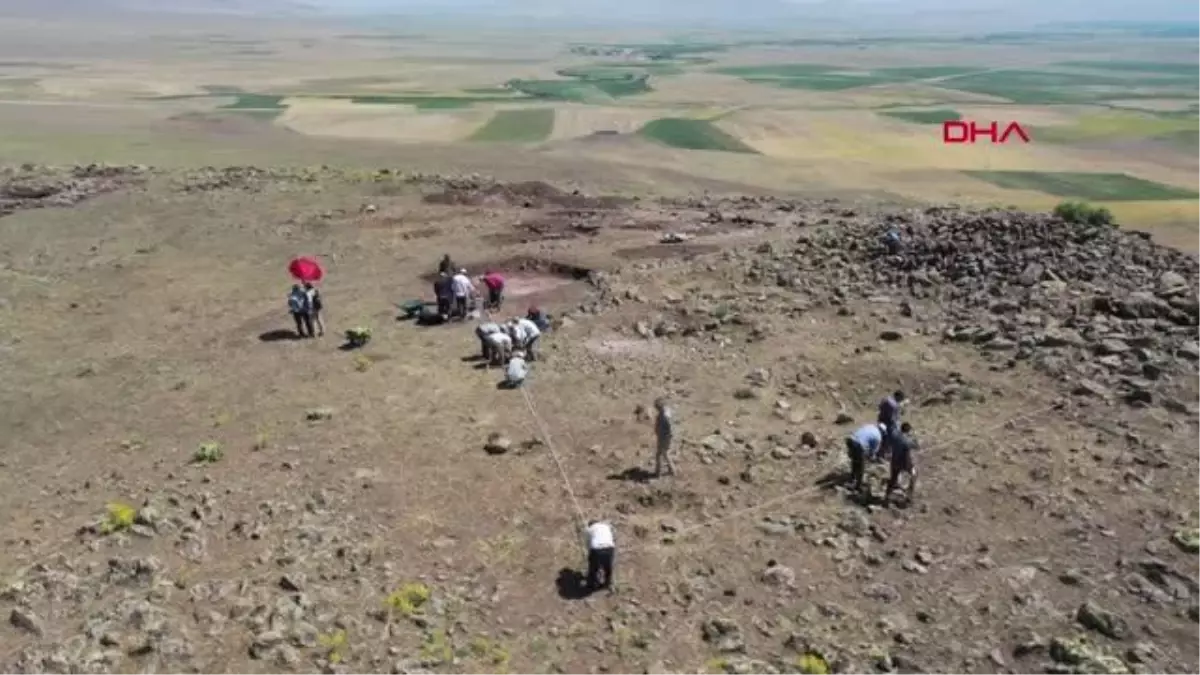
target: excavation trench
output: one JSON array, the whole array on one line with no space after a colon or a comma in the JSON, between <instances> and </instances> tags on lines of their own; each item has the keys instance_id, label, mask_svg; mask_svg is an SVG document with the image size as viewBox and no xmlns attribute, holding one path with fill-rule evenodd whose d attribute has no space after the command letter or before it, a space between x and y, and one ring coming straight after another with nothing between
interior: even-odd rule
<instances>
[{"instance_id":1,"label":"excavation trench","mask_svg":"<svg viewBox=\"0 0 1200 675\"><path fill-rule=\"evenodd\" d=\"M489 259L474 261L464 264L473 279L489 271L499 272L505 279L505 298L532 302L559 298L576 291L582 293L592 269L574 264L530 256L516 256L500 259ZM435 271L420 278L431 284L437 279L438 275Z\"/></svg>"}]
</instances>

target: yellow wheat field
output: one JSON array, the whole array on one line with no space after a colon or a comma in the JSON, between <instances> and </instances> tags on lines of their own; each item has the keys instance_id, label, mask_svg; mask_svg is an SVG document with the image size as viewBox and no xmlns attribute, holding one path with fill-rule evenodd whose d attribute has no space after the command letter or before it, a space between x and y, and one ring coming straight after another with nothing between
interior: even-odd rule
<instances>
[{"instance_id":1,"label":"yellow wheat field","mask_svg":"<svg viewBox=\"0 0 1200 675\"><path fill-rule=\"evenodd\" d=\"M471 109L447 111L417 111L413 106L391 105L359 105L348 101L313 99L286 99L287 110L277 119L276 123L306 135L347 138L389 140L395 142L419 143L424 142L453 142L464 138L489 119L490 111Z\"/></svg>"}]
</instances>

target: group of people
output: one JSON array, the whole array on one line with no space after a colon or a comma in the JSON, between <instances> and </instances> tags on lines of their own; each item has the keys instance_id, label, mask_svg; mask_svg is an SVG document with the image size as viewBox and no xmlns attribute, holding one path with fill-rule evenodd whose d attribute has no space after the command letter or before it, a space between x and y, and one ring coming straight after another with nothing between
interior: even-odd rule
<instances>
[{"instance_id":1,"label":"group of people","mask_svg":"<svg viewBox=\"0 0 1200 675\"><path fill-rule=\"evenodd\" d=\"M432 285L437 305L437 313L443 322L456 318L464 321L474 309L481 295L478 288L465 268L456 268L449 254L445 254L439 263L438 276ZM483 298L483 309L496 312L502 307L505 282L504 276L493 270L489 270L477 279L487 289L487 294Z\"/></svg>"},{"instance_id":2,"label":"group of people","mask_svg":"<svg viewBox=\"0 0 1200 675\"><path fill-rule=\"evenodd\" d=\"M889 476L883 499L885 504L894 491L898 489L901 476L908 475L907 500L912 501L916 480L916 469L913 454L919 447L911 424L900 421L901 411L907 401L904 392L899 390L880 401L876 423L861 426L845 439L851 469L850 479L853 490L860 492L864 491L866 461L876 462L889 461Z\"/></svg>"},{"instance_id":3,"label":"group of people","mask_svg":"<svg viewBox=\"0 0 1200 675\"><path fill-rule=\"evenodd\" d=\"M325 331L322 316L323 303L319 290L309 281L302 284L294 284L288 296L288 309L294 320L297 335L301 338L323 336Z\"/></svg>"},{"instance_id":4,"label":"group of people","mask_svg":"<svg viewBox=\"0 0 1200 675\"><path fill-rule=\"evenodd\" d=\"M850 484L856 492L869 491L865 476L867 462L889 462L890 469L883 500L886 504L892 493L899 488L901 476L908 475L907 499L912 500L916 482L916 471L913 453L918 447L912 425L899 419L907 398L903 391L895 391L880 402L876 421L858 428L845 439L850 465ZM529 374L529 363L538 360L538 346L541 336L550 329L550 317L535 305L523 316L500 322L486 319L476 327L482 358L488 367L505 366L504 388L521 387ZM480 296L466 269L455 267L448 254L439 263L438 279L434 284L438 315L442 321L468 318ZM592 520L586 528L588 554L587 589L612 588L615 545L611 524ZM316 337L324 334L321 294L311 282L293 285L288 303L299 337ZM677 469L673 454L675 413L665 397L654 401L656 445L654 476L674 475ZM497 311L502 306L505 280L499 273L490 270L479 278L488 291L483 305L486 310ZM884 241L890 250L899 247L899 233L890 233Z\"/></svg>"},{"instance_id":5,"label":"group of people","mask_svg":"<svg viewBox=\"0 0 1200 675\"><path fill-rule=\"evenodd\" d=\"M538 361L538 343L543 333L549 330L550 324L548 315L537 307L530 307L527 314L523 317L514 318L502 323L489 320L476 326L476 335L480 342L481 356L487 366L506 366L505 377L505 386L512 388L520 387L529 373L528 362Z\"/></svg>"}]
</instances>

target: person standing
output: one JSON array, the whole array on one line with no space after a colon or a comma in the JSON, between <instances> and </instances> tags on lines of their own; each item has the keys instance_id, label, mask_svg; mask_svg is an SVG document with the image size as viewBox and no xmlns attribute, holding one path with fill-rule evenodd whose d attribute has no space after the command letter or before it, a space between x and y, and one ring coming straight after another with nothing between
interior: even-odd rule
<instances>
[{"instance_id":1,"label":"person standing","mask_svg":"<svg viewBox=\"0 0 1200 675\"><path fill-rule=\"evenodd\" d=\"M884 436L880 454L882 458L890 455L890 440L899 430L901 411L907 398L902 390L897 390L891 395L883 399L879 405L877 422L884 427L883 432Z\"/></svg>"},{"instance_id":2,"label":"person standing","mask_svg":"<svg viewBox=\"0 0 1200 675\"><path fill-rule=\"evenodd\" d=\"M659 398L654 403L657 412L655 425L657 442L655 458L655 476L661 476L665 466L667 475L675 475L675 465L671 449L674 433L674 412L667 402L665 398Z\"/></svg>"},{"instance_id":3,"label":"person standing","mask_svg":"<svg viewBox=\"0 0 1200 675\"><path fill-rule=\"evenodd\" d=\"M294 284L288 298L288 306L295 323L296 333L299 338L312 337L312 319L309 310L308 297L303 287L299 284Z\"/></svg>"},{"instance_id":4,"label":"person standing","mask_svg":"<svg viewBox=\"0 0 1200 675\"><path fill-rule=\"evenodd\" d=\"M907 473L909 478L906 494L907 502L912 503L917 475L913 454L919 447L917 439L912 436L913 429L909 423L905 422L901 426L898 433L892 440L892 446L889 477L883 500L886 505L892 492L899 488L900 474Z\"/></svg>"},{"instance_id":5,"label":"person standing","mask_svg":"<svg viewBox=\"0 0 1200 675\"><path fill-rule=\"evenodd\" d=\"M308 302L309 312L311 319L317 330L316 335L319 337L324 335L325 331L321 313L323 309L323 303L321 295L318 289L310 282L305 282L304 287Z\"/></svg>"},{"instance_id":6,"label":"person standing","mask_svg":"<svg viewBox=\"0 0 1200 675\"><path fill-rule=\"evenodd\" d=\"M466 269L460 269L459 272L452 277L452 290L454 298L454 314L461 319L465 319L468 312L468 300L476 295L477 291L474 285L467 274Z\"/></svg>"},{"instance_id":7,"label":"person standing","mask_svg":"<svg viewBox=\"0 0 1200 675\"><path fill-rule=\"evenodd\" d=\"M846 445L851 467L851 480L853 489L857 491L862 489L864 483L865 463L868 459L874 459L879 452L883 443L883 425L877 423L862 426L846 438Z\"/></svg>"},{"instance_id":8,"label":"person standing","mask_svg":"<svg viewBox=\"0 0 1200 675\"><path fill-rule=\"evenodd\" d=\"M488 295L485 307L493 311L500 311L503 300L503 293L505 286L505 278L497 272L493 271L489 271L481 278L488 291Z\"/></svg>"},{"instance_id":9,"label":"person standing","mask_svg":"<svg viewBox=\"0 0 1200 675\"><path fill-rule=\"evenodd\" d=\"M447 252L439 262L439 273L449 276L453 274L455 269L454 263Z\"/></svg>"},{"instance_id":10,"label":"person standing","mask_svg":"<svg viewBox=\"0 0 1200 675\"><path fill-rule=\"evenodd\" d=\"M439 272L439 276L434 283L434 292L437 303L438 313L444 320L449 318L452 311L453 293L453 284L451 275L446 272Z\"/></svg>"},{"instance_id":11,"label":"person standing","mask_svg":"<svg viewBox=\"0 0 1200 675\"><path fill-rule=\"evenodd\" d=\"M593 520L588 522L585 532L588 551L588 566L586 578L586 589L591 592L601 588L607 588L611 593L614 589L615 541L611 524L607 522Z\"/></svg>"}]
</instances>

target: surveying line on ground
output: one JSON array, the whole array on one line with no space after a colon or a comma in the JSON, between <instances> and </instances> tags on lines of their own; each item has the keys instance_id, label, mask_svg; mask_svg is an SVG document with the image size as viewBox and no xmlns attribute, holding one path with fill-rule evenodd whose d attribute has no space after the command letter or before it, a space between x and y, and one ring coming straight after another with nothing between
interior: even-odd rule
<instances>
[{"instance_id":1,"label":"surveying line on ground","mask_svg":"<svg viewBox=\"0 0 1200 675\"><path fill-rule=\"evenodd\" d=\"M535 405L527 387L527 381L520 389L534 422L543 438L558 468L566 490L572 501L576 514L580 532L587 526L587 518L572 487L566 470L554 448L551 437L545 425L538 414Z\"/></svg>"}]
</instances>

